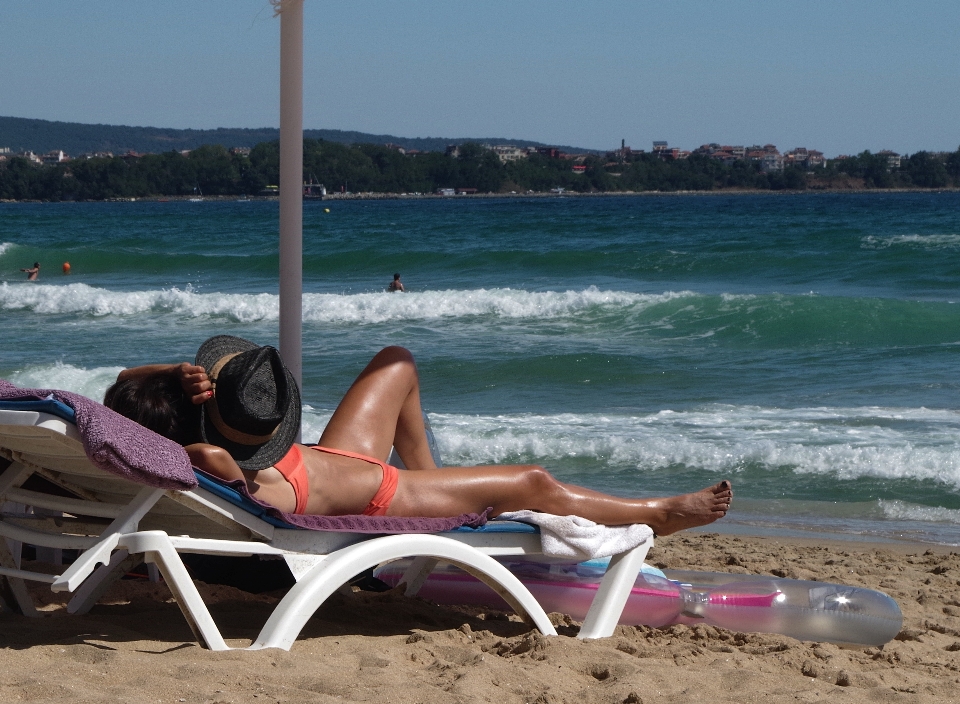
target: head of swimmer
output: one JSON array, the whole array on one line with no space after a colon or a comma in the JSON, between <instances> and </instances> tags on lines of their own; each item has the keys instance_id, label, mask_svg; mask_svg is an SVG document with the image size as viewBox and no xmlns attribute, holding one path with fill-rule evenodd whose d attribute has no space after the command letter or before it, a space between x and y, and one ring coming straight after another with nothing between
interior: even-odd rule
<instances>
[{"instance_id":1,"label":"head of swimmer","mask_svg":"<svg viewBox=\"0 0 960 704\"><path fill-rule=\"evenodd\" d=\"M184 445L200 442L200 406L193 404L184 392L177 378L170 375L158 374L116 382L106 390L104 405L159 434Z\"/></svg>"}]
</instances>

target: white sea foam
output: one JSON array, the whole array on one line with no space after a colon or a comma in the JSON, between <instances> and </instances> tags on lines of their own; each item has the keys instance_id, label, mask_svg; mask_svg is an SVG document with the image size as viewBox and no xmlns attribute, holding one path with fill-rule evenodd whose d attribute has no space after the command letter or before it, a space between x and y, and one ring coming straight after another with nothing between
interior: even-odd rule
<instances>
[{"instance_id":1,"label":"white sea foam","mask_svg":"<svg viewBox=\"0 0 960 704\"><path fill-rule=\"evenodd\" d=\"M6 252L15 247L15 243L5 242L0 242L0 256L3 256Z\"/></svg>"},{"instance_id":2,"label":"white sea foam","mask_svg":"<svg viewBox=\"0 0 960 704\"><path fill-rule=\"evenodd\" d=\"M539 292L505 289L427 291L390 296L382 293L336 294L306 293L303 297L303 318L304 322L373 324L389 321L415 321L482 316L510 319L547 319L574 316L586 310L638 310L678 298L697 295L689 292L668 292L661 294L642 294L618 291L604 291L591 287L581 291ZM2 283L0 287L0 310L27 310L41 314L77 314L95 316L130 316L148 313L169 314L190 318L207 316L224 318L243 323L277 320L279 313L278 295L270 294L199 293L189 288L140 291L113 291L77 283L62 286L46 285L23 285Z\"/></svg>"},{"instance_id":3,"label":"white sea foam","mask_svg":"<svg viewBox=\"0 0 960 704\"><path fill-rule=\"evenodd\" d=\"M897 479L931 480L952 489L960 488L960 412L920 409L834 408L785 410L750 407L721 406L700 411L678 412L666 411L649 415L606 415L592 414L477 416L440 415L432 417L442 456L447 462L471 464L531 461L546 463L571 457L590 459L615 466L659 469L682 465L723 473L735 473L746 467L831 476L840 481L866 477Z\"/></svg>"},{"instance_id":4,"label":"white sea foam","mask_svg":"<svg viewBox=\"0 0 960 704\"><path fill-rule=\"evenodd\" d=\"M960 510L941 507L916 505L897 500L891 501L880 500L879 504L885 518L892 520L904 520L960 524Z\"/></svg>"},{"instance_id":5,"label":"white sea foam","mask_svg":"<svg viewBox=\"0 0 960 704\"><path fill-rule=\"evenodd\" d=\"M932 250L951 250L960 249L960 234L931 234L925 235L917 234L882 236L867 235L861 240L864 248L873 249L883 249L893 247L909 247Z\"/></svg>"},{"instance_id":6,"label":"white sea foam","mask_svg":"<svg viewBox=\"0 0 960 704\"><path fill-rule=\"evenodd\" d=\"M574 458L594 466L639 472L684 466L732 476L748 468L752 472L779 471L816 475L842 482L863 477L893 480L928 480L950 492L960 490L960 411L918 408L898 409L868 407L779 409L720 405L693 411L640 414L606 414L592 413L484 415L474 414L430 414L443 461L456 465L533 462L549 466ZM7 377L19 386L66 389L99 399L120 370L116 367L82 368L63 363L22 369ZM960 522L960 512L889 501L881 503L882 513L889 519ZM318 439L333 410L303 407L303 438L308 441Z\"/></svg>"},{"instance_id":7,"label":"white sea foam","mask_svg":"<svg viewBox=\"0 0 960 704\"><path fill-rule=\"evenodd\" d=\"M59 362L49 365L39 365L19 370L9 376L8 380L20 387L29 388L43 388L70 391L98 400L102 399L107 387L114 382L122 367L102 367L87 369Z\"/></svg>"}]
</instances>

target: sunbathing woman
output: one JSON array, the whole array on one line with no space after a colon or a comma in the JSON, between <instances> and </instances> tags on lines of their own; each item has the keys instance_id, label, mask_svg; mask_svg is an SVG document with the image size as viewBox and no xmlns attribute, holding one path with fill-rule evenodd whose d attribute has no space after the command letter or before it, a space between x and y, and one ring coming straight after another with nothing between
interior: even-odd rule
<instances>
[{"instance_id":1,"label":"sunbathing woman","mask_svg":"<svg viewBox=\"0 0 960 704\"><path fill-rule=\"evenodd\" d=\"M194 466L224 480L245 480L250 494L284 512L329 515L353 514L440 517L481 512L492 506L491 516L523 508L561 515L576 515L607 525L646 523L660 536L712 522L726 515L733 496L728 480L693 493L668 498L624 499L561 482L536 465L437 467L432 458L421 410L418 375L412 355L402 347L387 347L376 355L350 387L321 435L318 447L294 444L299 429L301 404L298 389L275 349L230 336L218 336L206 341L198 351L196 364L154 365L124 370L106 394L105 405L183 444ZM385 462L393 446L409 471L400 471Z\"/></svg>"}]
</instances>

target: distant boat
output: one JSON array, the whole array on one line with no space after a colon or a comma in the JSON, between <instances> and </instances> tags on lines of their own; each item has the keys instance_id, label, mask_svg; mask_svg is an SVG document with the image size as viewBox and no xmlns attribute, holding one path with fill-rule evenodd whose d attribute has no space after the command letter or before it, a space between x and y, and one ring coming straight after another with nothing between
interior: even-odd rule
<instances>
[{"instance_id":1,"label":"distant boat","mask_svg":"<svg viewBox=\"0 0 960 704\"><path fill-rule=\"evenodd\" d=\"M204 201L201 189L197 185L194 189L194 196L188 199L189 202L200 202Z\"/></svg>"},{"instance_id":2,"label":"distant boat","mask_svg":"<svg viewBox=\"0 0 960 704\"><path fill-rule=\"evenodd\" d=\"M323 199L327 194L326 188L323 184L316 182L315 176L311 175L310 183L303 183L303 197L306 199Z\"/></svg>"}]
</instances>

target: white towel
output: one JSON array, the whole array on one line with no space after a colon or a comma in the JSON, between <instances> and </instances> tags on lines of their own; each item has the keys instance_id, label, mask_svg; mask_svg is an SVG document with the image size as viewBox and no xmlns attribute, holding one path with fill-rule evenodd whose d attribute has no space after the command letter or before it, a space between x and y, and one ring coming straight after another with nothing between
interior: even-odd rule
<instances>
[{"instance_id":1,"label":"white towel","mask_svg":"<svg viewBox=\"0 0 960 704\"><path fill-rule=\"evenodd\" d=\"M501 513L495 520L507 520L524 522L540 526L542 546L545 555L572 559L578 562L610 556L632 549L651 537L654 533L649 526L642 524L615 526L602 525L578 516L560 516L527 510Z\"/></svg>"}]
</instances>

